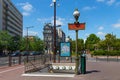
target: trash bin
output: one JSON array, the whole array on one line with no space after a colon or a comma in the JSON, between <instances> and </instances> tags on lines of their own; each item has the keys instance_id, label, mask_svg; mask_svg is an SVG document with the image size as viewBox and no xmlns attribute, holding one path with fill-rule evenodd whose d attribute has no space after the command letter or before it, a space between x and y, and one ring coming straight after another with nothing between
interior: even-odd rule
<instances>
[{"instance_id":1,"label":"trash bin","mask_svg":"<svg viewBox=\"0 0 120 80\"><path fill-rule=\"evenodd\" d=\"M86 54L84 52L81 56L81 74L85 74L86 72Z\"/></svg>"}]
</instances>

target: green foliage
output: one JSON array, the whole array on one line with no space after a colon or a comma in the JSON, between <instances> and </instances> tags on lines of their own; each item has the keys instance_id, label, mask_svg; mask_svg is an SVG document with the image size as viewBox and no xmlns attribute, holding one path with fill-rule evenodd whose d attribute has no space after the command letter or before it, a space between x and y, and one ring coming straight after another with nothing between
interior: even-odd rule
<instances>
[{"instance_id":1,"label":"green foliage","mask_svg":"<svg viewBox=\"0 0 120 80\"><path fill-rule=\"evenodd\" d=\"M27 42L27 38L25 37L21 39L21 43L20 48L21 51L26 50L27 50L27 43L29 47L28 46L28 50L33 51L43 51L44 47L44 43L43 40L42 40L36 36L31 39L28 39L28 44Z\"/></svg>"},{"instance_id":2,"label":"green foliage","mask_svg":"<svg viewBox=\"0 0 120 80\"><path fill-rule=\"evenodd\" d=\"M10 38L12 39L9 41L9 43L8 50L13 51L19 50L20 46L20 36L14 36Z\"/></svg>"},{"instance_id":3,"label":"green foliage","mask_svg":"<svg viewBox=\"0 0 120 80\"><path fill-rule=\"evenodd\" d=\"M2 50L14 51L19 50L23 51L28 49L26 49L27 47L27 43L26 45L27 41L27 38L25 37L22 38L18 36L13 36L13 37L9 35L6 31L0 31L0 53L4 51ZM44 43L43 40L42 40L36 36L35 37L34 36L32 40L28 40L29 48L29 50L34 51L43 51L44 47Z\"/></svg>"},{"instance_id":4,"label":"green foliage","mask_svg":"<svg viewBox=\"0 0 120 80\"><path fill-rule=\"evenodd\" d=\"M94 34L90 34L89 37L87 37L85 44L85 48L91 50L89 51L93 51L95 49L95 45L97 45L97 44L100 40L101 39Z\"/></svg>"},{"instance_id":5,"label":"green foliage","mask_svg":"<svg viewBox=\"0 0 120 80\"><path fill-rule=\"evenodd\" d=\"M80 51L84 49L84 40L82 39L78 39L78 51Z\"/></svg>"},{"instance_id":6,"label":"green foliage","mask_svg":"<svg viewBox=\"0 0 120 80\"><path fill-rule=\"evenodd\" d=\"M93 55L98 56L120 56L120 51L110 51L98 50L99 51L95 51L91 54Z\"/></svg>"},{"instance_id":7,"label":"green foliage","mask_svg":"<svg viewBox=\"0 0 120 80\"><path fill-rule=\"evenodd\" d=\"M24 37L20 39L20 50L22 51L26 50L27 44L26 46L27 41L28 40Z\"/></svg>"},{"instance_id":8,"label":"green foliage","mask_svg":"<svg viewBox=\"0 0 120 80\"><path fill-rule=\"evenodd\" d=\"M106 55L106 51L100 50L99 51L95 51L91 54L93 55L97 56L95 55L101 56L102 54L102 56Z\"/></svg>"},{"instance_id":9,"label":"green foliage","mask_svg":"<svg viewBox=\"0 0 120 80\"><path fill-rule=\"evenodd\" d=\"M71 53L72 56L76 56L76 53L72 51L72 55Z\"/></svg>"},{"instance_id":10,"label":"green foliage","mask_svg":"<svg viewBox=\"0 0 120 80\"><path fill-rule=\"evenodd\" d=\"M111 50L111 46L112 48L114 44L116 39L116 38L117 37L112 34L106 34L105 36L105 40L104 41L106 45L108 51Z\"/></svg>"},{"instance_id":11,"label":"green foliage","mask_svg":"<svg viewBox=\"0 0 120 80\"><path fill-rule=\"evenodd\" d=\"M29 46L30 46L30 50L35 51L42 51L44 48L44 43L41 39L37 37L33 37L33 39L34 40L30 41Z\"/></svg>"},{"instance_id":12,"label":"green foliage","mask_svg":"<svg viewBox=\"0 0 120 80\"><path fill-rule=\"evenodd\" d=\"M82 39L78 39L78 52L82 52L80 51L84 49L84 40ZM74 53L75 53L76 47L76 40L70 41L71 43L71 48Z\"/></svg>"},{"instance_id":13,"label":"green foliage","mask_svg":"<svg viewBox=\"0 0 120 80\"><path fill-rule=\"evenodd\" d=\"M76 46L75 40L73 41L71 41L71 48L72 50L71 51L75 52L75 44Z\"/></svg>"},{"instance_id":14,"label":"green foliage","mask_svg":"<svg viewBox=\"0 0 120 80\"><path fill-rule=\"evenodd\" d=\"M120 50L120 39L116 39L113 45L115 51L116 50Z\"/></svg>"},{"instance_id":15,"label":"green foliage","mask_svg":"<svg viewBox=\"0 0 120 80\"><path fill-rule=\"evenodd\" d=\"M11 41L11 36L6 32L8 31L0 31L0 51L7 50L9 45L10 39Z\"/></svg>"}]
</instances>

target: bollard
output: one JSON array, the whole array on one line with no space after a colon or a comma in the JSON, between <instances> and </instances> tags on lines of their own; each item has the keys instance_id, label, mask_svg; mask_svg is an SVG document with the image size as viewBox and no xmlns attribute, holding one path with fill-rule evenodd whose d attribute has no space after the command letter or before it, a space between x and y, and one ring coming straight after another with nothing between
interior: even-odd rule
<instances>
[{"instance_id":1,"label":"bollard","mask_svg":"<svg viewBox=\"0 0 120 80\"><path fill-rule=\"evenodd\" d=\"M26 57L26 61L28 64L29 59L28 54Z\"/></svg>"},{"instance_id":2,"label":"bollard","mask_svg":"<svg viewBox=\"0 0 120 80\"><path fill-rule=\"evenodd\" d=\"M34 57L34 63L35 61L35 55L33 55Z\"/></svg>"},{"instance_id":3,"label":"bollard","mask_svg":"<svg viewBox=\"0 0 120 80\"><path fill-rule=\"evenodd\" d=\"M21 63L21 55L19 55L19 66Z\"/></svg>"},{"instance_id":4,"label":"bollard","mask_svg":"<svg viewBox=\"0 0 120 80\"><path fill-rule=\"evenodd\" d=\"M71 58L71 64L72 62L72 56Z\"/></svg>"},{"instance_id":5,"label":"bollard","mask_svg":"<svg viewBox=\"0 0 120 80\"><path fill-rule=\"evenodd\" d=\"M81 74L85 74L86 72L86 56L87 55L83 54L81 56Z\"/></svg>"},{"instance_id":6,"label":"bollard","mask_svg":"<svg viewBox=\"0 0 120 80\"><path fill-rule=\"evenodd\" d=\"M12 58L10 54L9 56L9 66L13 65L12 64Z\"/></svg>"}]
</instances>

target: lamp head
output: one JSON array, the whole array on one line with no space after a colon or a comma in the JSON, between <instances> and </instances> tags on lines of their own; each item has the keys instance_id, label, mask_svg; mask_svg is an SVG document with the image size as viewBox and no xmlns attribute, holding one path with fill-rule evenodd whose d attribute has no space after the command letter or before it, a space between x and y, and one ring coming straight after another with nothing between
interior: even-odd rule
<instances>
[{"instance_id":1,"label":"lamp head","mask_svg":"<svg viewBox=\"0 0 120 80\"><path fill-rule=\"evenodd\" d=\"M51 0L54 2L56 2L56 0Z\"/></svg>"},{"instance_id":2,"label":"lamp head","mask_svg":"<svg viewBox=\"0 0 120 80\"><path fill-rule=\"evenodd\" d=\"M80 14L78 10L79 9L75 9L75 12L74 10L73 14L74 17L76 21L77 23L80 15Z\"/></svg>"}]
</instances>

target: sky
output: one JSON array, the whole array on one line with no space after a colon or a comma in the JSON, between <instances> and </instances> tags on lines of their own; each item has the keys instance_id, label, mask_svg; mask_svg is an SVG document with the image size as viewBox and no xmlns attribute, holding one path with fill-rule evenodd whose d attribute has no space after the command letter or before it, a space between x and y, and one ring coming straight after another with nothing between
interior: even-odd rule
<instances>
[{"instance_id":1,"label":"sky","mask_svg":"<svg viewBox=\"0 0 120 80\"><path fill-rule=\"evenodd\" d=\"M104 39L104 36L108 33L110 33L116 35L117 38L120 38L120 0L56 0L57 6L56 16L57 16L56 24L58 25L62 25L61 28L64 32L65 32L66 36L70 36L71 38L75 40L76 39L75 35L76 35L74 30L69 30L68 27L68 23L74 23L75 21L74 16L73 18L73 13L76 8L78 9L80 13L79 22L82 23L86 22L85 26L85 30L79 30L79 35L78 37L83 39L85 40L89 35L93 33L95 34L102 39ZM27 35L26 30L27 32L26 27L34 26L33 28L29 28L28 34L31 35L41 37L39 38L43 39L43 28L46 22L47 23L53 23L54 19L53 17L54 13L53 1L51 0L11 0L13 3L17 8L23 15L23 36Z\"/></svg>"}]
</instances>

